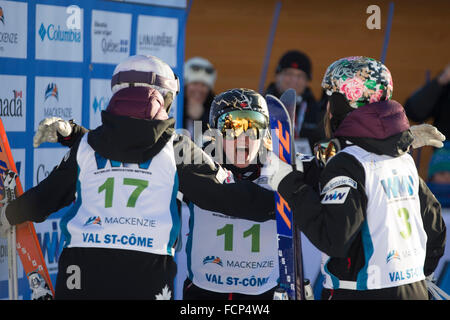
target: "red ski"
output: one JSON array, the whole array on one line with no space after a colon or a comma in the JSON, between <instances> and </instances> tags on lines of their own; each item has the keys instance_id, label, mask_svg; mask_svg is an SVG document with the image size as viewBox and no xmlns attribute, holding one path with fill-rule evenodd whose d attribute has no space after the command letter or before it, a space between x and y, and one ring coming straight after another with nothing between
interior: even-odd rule
<instances>
[{"instance_id":1,"label":"red ski","mask_svg":"<svg viewBox=\"0 0 450 320\"><path fill-rule=\"evenodd\" d=\"M34 226L32 222L25 222L15 227L16 249L21 261L30 284L30 288L32 291L32 299L53 299L54 293L47 267L37 237ZM3 203L10 201L23 194L23 189L17 174L17 170L12 155L3 123L0 118L0 172L2 176L0 180L0 198ZM12 290L10 282L10 300L11 298L11 290L14 292L13 297L17 298L17 279L13 278L18 274L9 268L10 275L15 273L16 275L9 277L9 281L16 282ZM8 259L12 261L15 257L12 252ZM17 266L14 262L12 269L17 268ZM14 241L12 247L14 247Z\"/></svg>"}]
</instances>

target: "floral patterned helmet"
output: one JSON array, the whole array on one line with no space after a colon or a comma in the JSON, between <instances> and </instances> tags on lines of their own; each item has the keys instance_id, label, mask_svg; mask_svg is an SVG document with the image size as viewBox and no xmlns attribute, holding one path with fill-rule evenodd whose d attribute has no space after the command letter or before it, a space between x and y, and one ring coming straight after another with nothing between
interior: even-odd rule
<instances>
[{"instance_id":1,"label":"floral patterned helmet","mask_svg":"<svg viewBox=\"0 0 450 320\"><path fill-rule=\"evenodd\" d=\"M321 86L325 89L328 96L331 96L333 92L338 92L345 96L351 107L355 109L359 107L367 104L391 99L393 90L393 85L391 73L383 63L372 58L360 56L353 56L340 59L331 64L326 71Z\"/></svg>"}]
</instances>

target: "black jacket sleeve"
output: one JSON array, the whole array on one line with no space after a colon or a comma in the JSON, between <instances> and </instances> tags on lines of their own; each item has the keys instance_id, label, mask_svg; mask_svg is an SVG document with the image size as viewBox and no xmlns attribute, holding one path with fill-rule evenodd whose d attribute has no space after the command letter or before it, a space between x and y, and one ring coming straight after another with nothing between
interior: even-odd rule
<instances>
[{"instance_id":1,"label":"black jacket sleeve","mask_svg":"<svg viewBox=\"0 0 450 320\"><path fill-rule=\"evenodd\" d=\"M361 229L364 220L367 203L367 197L365 193L365 175L364 170L358 161L351 155L344 153L339 153L327 163L320 177L320 185L324 188L330 180L341 175L350 178L357 183L356 188L344 185L350 189L342 203L321 203L323 196L319 194L310 185L306 184L303 173L296 171L291 173L281 181L278 190L293 211L294 222L300 229L317 248L328 255L334 257L345 257L354 239Z\"/></svg>"},{"instance_id":2,"label":"black jacket sleeve","mask_svg":"<svg viewBox=\"0 0 450 320\"><path fill-rule=\"evenodd\" d=\"M214 163L211 158L198 147L188 138L184 136L178 136L178 141L174 143L175 155L177 162L177 169L179 178L180 192L191 202L203 209L213 211L240 218L256 221L264 221L275 218L274 212L275 202L274 192L259 186L250 181L239 181L235 183L223 184L220 176L224 173L222 168Z\"/></svg>"},{"instance_id":3,"label":"black jacket sleeve","mask_svg":"<svg viewBox=\"0 0 450 320\"><path fill-rule=\"evenodd\" d=\"M79 141L79 139L68 152L59 165L51 172L47 178L42 181L36 186L28 190L20 197L8 204L6 211L6 216L9 222L13 225L19 224L26 221L41 222L45 220L50 214L68 205L75 199L77 175L78 175L76 157Z\"/></svg>"},{"instance_id":4,"label":"black jacket sleeve","mask_svg":"<svg viewBox=\"0 0 450 320\"><path fill-rule=\"evenodd\" d=\"M57 132L58 142L64 146L70 147L80 140L83 135L88 132L89 132L89 129L87 129L82 126L77 124L71 120L69 122L71 126L72 130L71 134L69 136L65 137L64 137Z\"/></svg>"},{"instance_id":5,"label":"black jacket sleeve","mask_svg":"<svg viewBox=\"0 0 450 320\"><path fill-rule=\"evenodd\" d=\"M446 238L446 227L441 212L441 205L429 189L425 182L420 178L419 191L419 196L424 229L427 235L426 257L425 259L424 272L426 276L430 275L435 269L438 264L439 260L444 254Z\"/></svg>"},{"instance_id":6,"label":"black jacket sleeve","mask_svg":"<svg viewBox=\"0 0 450 320\"><path fill-rule=\"evenodd\" d=\"M411 120L418 122L422 122L434 115L434 112L437 106L438 101L442 93L443 87L438 84L437 79L434 79L428 83L424 86L416 91L412 95L406 102L404 106L406 114Z\"/></svg>"}]
</instances>

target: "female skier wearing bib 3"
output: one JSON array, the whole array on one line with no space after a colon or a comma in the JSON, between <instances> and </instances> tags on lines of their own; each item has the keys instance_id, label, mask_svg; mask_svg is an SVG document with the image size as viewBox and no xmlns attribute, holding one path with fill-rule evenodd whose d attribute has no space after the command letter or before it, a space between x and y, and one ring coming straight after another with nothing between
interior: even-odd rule
<instances>
[{"instance_id":1,"label":"female skier wearing bib 3","mask_svg":"<svg viewBox=\"0 0 450 320\"><path fill-rule=\"evenodd\" d=\"M173 257L178 241L180 221L177 199L180 191L192 201L203 208L227 213L260 214L274 200L269 197L273 194L251 183L221 184L220 171L208 157L189 140L174 133L174 119L167 116L172 100L178 92L178 82L171 68L157 57L139 55L130 57L115 68L111 83L113 95L106 110L102 112L102 125L84 134L88 130L61 120L46 119L40 128L45 135L37 137L37 142L56 141L57 132L63 132L68 138L65 142L72 145L70 150L59 165L46 179L1 210L1 229L7 229L9 224L17 224L27 220L42 222L51 213L74 202L72 207L61 220L60 226L65 239L65 244L58 263L58 274L55 293L57 299L173 299L173 282L177 269ZM227 203L222 199L236 198L237 204ZM255 188L262 191L255 193Z\"/></svg>"},{"instance_id":2,"label":"female skier wearing bib 3","mask_svg":"<svg viewBox=\"0 0 450 320\"><path fill-rule=\"evenodd\" d=\"M409 148L416 143L403 108L398 102L391 100L393 85L390 72L381 62L365 57L350 57L341 59L330 65L325 74L322 85L329 97L328 109L326 121L329 129L341 147L335 156L328 160L319 178L320 192L316 192L313 187L305 183L306 173L295 171L285 166L285 170L280 170L277 177L272 184L288 202L294 213L294 219L301 230L323 254L321 273L325 277L323 299L428 299L425 277L433 272L444 252L446 229L442 218L440 205L418 174L413 159L408 153ZM442 139L439 133L435 131L435 138Z\"/></svg>"},{"instance_id":3,"label":"female skier wearing bib 3","mask_svg":"<svg viewBox=\"0 0 450 320\"><path fill-rule=\"evenodd\" d=\"M184 300L198 299L209 300L233 300L272 299L279 275L277 249L276 223L273 215L269 221L268 215L255 215L248 220L236 218L216 212L204 210L190 203L190 229L186 247L188 275L184 285ZM210 128L219 132L219 140L223 141L223 145L216 144L215 157L220 156L228 173L225 183L232 183L236 181L250 181L273 192L268 184L268 178L274 173L270 161L266 162L267 146L271 146L269 131L269 114L265 99L254 90L238 88L230 90L217 95L212 102L209 120ZM267 210L274 212L274 203L268 206ZM229 202L237 201L230 197Z\"/></svg>"}]
</instances>

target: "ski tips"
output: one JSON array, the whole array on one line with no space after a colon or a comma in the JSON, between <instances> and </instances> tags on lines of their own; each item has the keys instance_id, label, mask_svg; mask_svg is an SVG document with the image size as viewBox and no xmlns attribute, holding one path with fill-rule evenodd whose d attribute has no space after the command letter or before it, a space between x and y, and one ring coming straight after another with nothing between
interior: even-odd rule
<instances>
[{"instance_id":1,"label":"ski tips","mask_svg":"<svg viewBox=\"0 0 450 320\"><path fill-rule=\"evenodd\" d=\"M289 88L291 89L287 89L281 96L280 99L284 106L289 109L289 107L295 107L296 101L296 93L295 89Z\"/></svg>"},{"instance_id":2,"label":"ski tips","mask_svg":"<svg viewBox=\"0 0 450 320\"><path fill-rule=\"evenodd\" d=\"M276 96L269 94L268 93L265 97L266 101L276 101L282 104L282 103Z\"/></svg>"}]
</instances>

